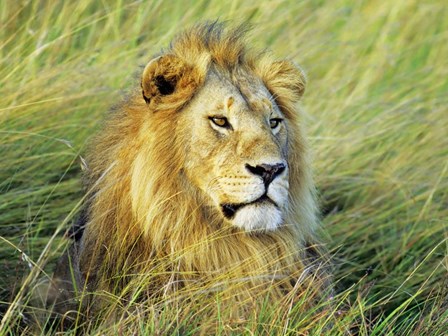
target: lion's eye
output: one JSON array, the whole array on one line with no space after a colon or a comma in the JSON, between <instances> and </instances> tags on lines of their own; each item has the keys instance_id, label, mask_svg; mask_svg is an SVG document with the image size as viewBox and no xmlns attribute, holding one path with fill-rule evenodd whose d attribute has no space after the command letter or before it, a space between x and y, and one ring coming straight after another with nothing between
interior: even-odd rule
<instances>
[{"instance_id":1,"label":"lion's eye","mask_svg":"<svg viewBox=\"0 0 448 336\"><path fill-rule=\"evenodd\" d=\"M231 125L229 123L227 119L228 118L222 117L209 117L210 120L216 125L220 127L227 128Z\"/></svg>"},{"instance_id":2,"label":"lion's eye","mask_svg":"<svg viewBox=\"0 0 448 336\"><path fill-rule=\"evenodd\" d=\"M274 119L270 119L270 127L273 129L277 128L282 121L282 119L280 118L272 118Z\"/></svg>"}]
</instances>

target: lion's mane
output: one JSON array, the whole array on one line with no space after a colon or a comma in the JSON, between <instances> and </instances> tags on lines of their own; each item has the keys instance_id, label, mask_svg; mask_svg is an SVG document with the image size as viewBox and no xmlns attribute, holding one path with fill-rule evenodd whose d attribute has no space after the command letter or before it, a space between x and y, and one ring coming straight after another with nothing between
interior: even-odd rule
<instances>
[{"instance_id":1,"label":"lion's mane","mask_svg":"<svg viewBox=\"0 0 448 336\"><path fill-rule=\"evenodd\" d=\"M259 53L245 49L244 28L228 29L217 23L199 25L178 36L162 55L175 55L175 59L165 58L174 72L163 73L164 81L161 85L159 73L163 71L164 64L146 67L144 74L160 81L145 81L108 115L102 129L92 142L87 156L88 168L85 179L88 192L84 232L76 248L79 258L79 270L89 289L102 289L113 290L125 286L135 274L151 274L153 292L166 293L168 284L186 284L192 281L211 281L217 278L244 282L245 287L255 286L267 278L271 285L274 278L293 287L309 270L310 256L307 252L317 241L314 233L317 225L316 205L307 144L304 138L300 109L297 104L305 88L304 76L289 62L275 60L268 52ZM261 79L292 126L288 136L290 177L289 182L289 208L284 225L272 232L250 233L220 225L223 219L203 205L202 195L190 184L186 183L183 175L185 150L182 146L182 132L173 133L179 114L204 82L211 62L221 71L230 73L240 68L247 69ZM169 93L171 81L176 81L176 93L163 97L150 94L159 86ZM151 113L151 122L146 121ZM178 65L176 59L183 59Z\"/></svg>"}]
</instances>

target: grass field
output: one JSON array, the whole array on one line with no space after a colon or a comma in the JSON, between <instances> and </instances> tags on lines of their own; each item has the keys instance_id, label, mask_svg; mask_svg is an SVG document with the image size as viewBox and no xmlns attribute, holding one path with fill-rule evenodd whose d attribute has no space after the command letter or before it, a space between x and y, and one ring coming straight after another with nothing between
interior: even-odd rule
<instances>
[{"instance_id":1,"label":"grass field","mask_svg":"<svg viewBox=\"0 0 448 336\"><path fill-rule=\"evenodd\" d=\"M268 47L280 57L288 57L301 64L308 74L309 84L303 101L314 157L315 174L323 211L323 225L327 244L332 253L337 294L333 300L331 317L294 317L294 310L283 312L268 307L253 319L232 327L214 316L193 315L172 325L172 311L155 323L123 319L106 329L90 329L92 334L114 334L131 330L143 334L198 334L203 326L217 323L215 334L286 334L341 335L345 332L362 335L446 335L448 327L448 8L444 1L380 0L362 1L346 0L324 1L169 1L6 1L0 3L0 335L19 334L21 316L36 279L50 275L55 261L68 244L62 234L76 215L81 199L81 157L87 141L110 106L119 101L123 90L132 85L139 65L143 65L178 32L200 20L217 18L239 22L248 21L254 25L250 39L256 47Z\"/></svg>"}]
</instances>

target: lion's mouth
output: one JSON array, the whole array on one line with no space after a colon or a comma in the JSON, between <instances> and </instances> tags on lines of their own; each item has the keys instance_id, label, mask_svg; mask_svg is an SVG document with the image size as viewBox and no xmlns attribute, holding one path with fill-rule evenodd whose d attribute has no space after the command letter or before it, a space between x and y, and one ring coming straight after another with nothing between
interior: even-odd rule
<instances>
[{"instance_id":1,"label":"lion's mouth","mask_svg":"<svg viewBox=\"0 0 448 336\"><path fill-rule=\"evenodd\" d=\"M278 207L276 203L265 194L263 195L257 199L251 202L246 203L230 204L223 204L221 205L222 211L225 217L229 220L233 218L238 210L248 205L255 204L259 204L268 203L272 204L277 207Z\"/></svg>"}]
</instances>

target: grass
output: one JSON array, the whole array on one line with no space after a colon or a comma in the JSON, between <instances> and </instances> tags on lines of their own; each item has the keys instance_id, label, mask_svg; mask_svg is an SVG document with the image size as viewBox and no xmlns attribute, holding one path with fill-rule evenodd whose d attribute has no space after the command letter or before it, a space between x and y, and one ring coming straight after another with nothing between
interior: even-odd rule
<instances>
[{"instance_id":1,"label":"grass","mask_svg":"<svg viewBox=\"0 0 448 336\"><path fill-rule=\"evenodd\" d=\"M448 327L448 80L448 9L443 1L294 1L247 2L163 1L20 1L7 0L0 3L0 299L0 335L17 334L20 330L20 319L29 299L27 290L35 287L37 280L50 274L55 261L67 245L61 234L76 215L82 195L80 182L82 155L86 141L95 130L109 107L120 100L121 90L134 81L138 65L143 65L178 32L199 20L220 18L254 23L251 40L258 47L269 47L280 57L290 57L306 69L310 81L304 99L309 136L312 142L316 180L325 214L323 225L335 267L334 275L337 291L330 308L314 314L297 314L292 306L266 304L245 320L229 325L220 314L207 315L207 307L220 301L202 302L193 296L189 307L204 308L180 312L174 303L161 314L133 303L134 312L110 325L90 327L90 334L138 332L142 334L197 334L205 330L218 334L321 334L338 335L348 331L360 335L443 335Z\"/></svg>"}]
</instances>

